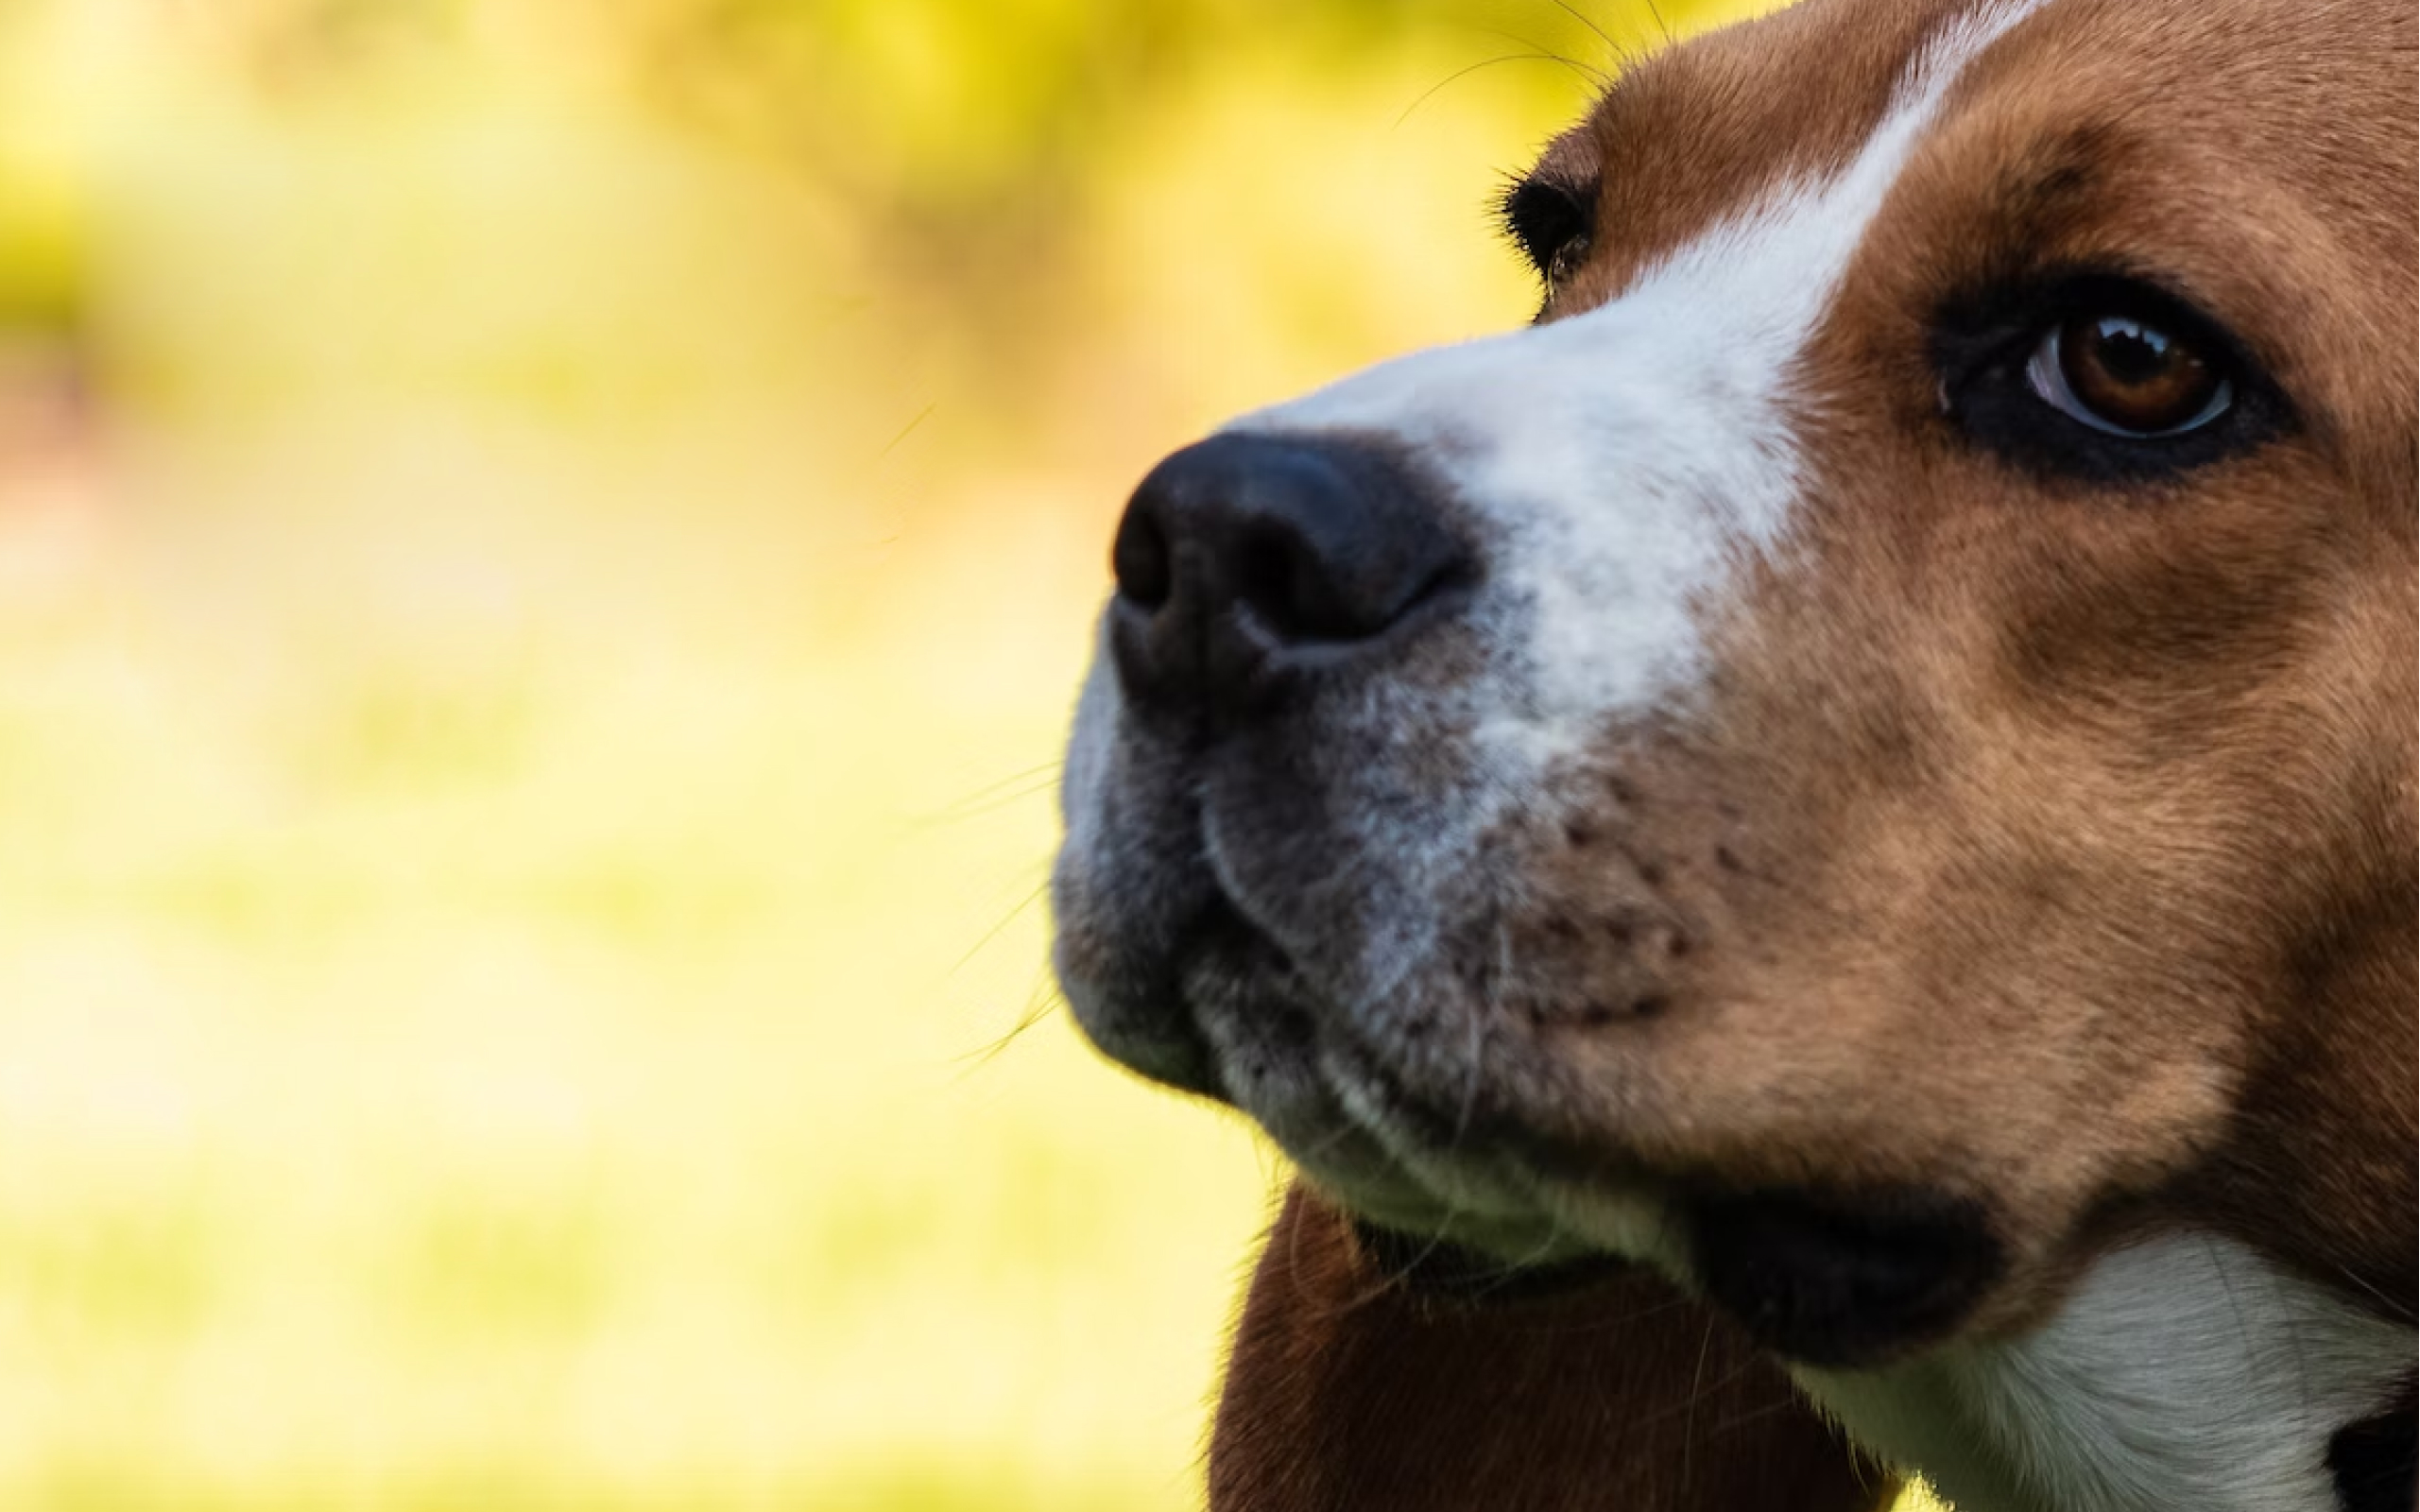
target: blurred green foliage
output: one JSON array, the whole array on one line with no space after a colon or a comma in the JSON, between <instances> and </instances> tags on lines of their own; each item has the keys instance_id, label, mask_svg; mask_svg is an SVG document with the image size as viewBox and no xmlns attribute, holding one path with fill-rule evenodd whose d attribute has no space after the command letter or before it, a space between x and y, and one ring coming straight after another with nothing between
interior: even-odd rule
<instances>
[{"instance_id":1,"label":"blurred green foliage","mask_svg":"<svg viewBox=\"0 0 2420 1512\"><path fill-rule=\"evenodd\" d=\"M80 326L89 235L78 158L78 114L69 95L73 84L48 71L43 34L43 0L12 0L0 6L0 332L11 328L55 333L71 332Z\"/></svg>"},{"instance_id":2,"label":"blurred green foliage","mask_svg":"<svg viewBox=\"0 0 2420 1512\"><path fill-rule=\"evenodd\" d=\"M160 147L206 117L241 113L291 146L352 138L364 173L389 172L397 121L473 129L482 106L571 98L664 149L723 158L764 174L814 224L785 295L989 386L985 406L1005 439L1056 404L1075 333L1127 314L1100 310L1104 227L1153 175L1197 173L1200 164L1166 159L1227 91L1256 91L1283 113L1328 95L1347 110L1382 81L1385 102L1361 112L1364 128L1394 131L1433 87L1511 124L1496 170L1516 168L1539 130L1573 112L1622 47L1640 48L1708 7L1676 0L1657 18L1631 0L1596 0L1599 16L1553 0L1334 0L1279 6L1250 0L629 0L477 5L473 0L240 0L96 23L52 0L19 0L0 39L0 77L41 80L0 111L0 318L77 323L111 236L151 237L141 218L95 227L151 166ZM1249 197L1281 179L1317 186L1323 168L1310 152L1297 163L1236 163L1236 220L1264 219ZM523 369L524 387L576 390L593 380L578 354ZM1472 243L1484 246L1485 176L1463 186Z\"/></svg>"},{"instance_id":3,"label":"blurred green foliage","mask_svg":"<svg viewBox=\"0 0 2420 1512\"><path fill-rule=\"evenodd\" d=\"M1276 1168L1242 1128L1109 1072L1051 1014L1039 887L1056 833L1050 790L1120 496L1150 459L1217 418L1402 348L1518 322L1535 293L1483 213L1496 181L1584 101L1592 71L1658 34L1643 1L1377 0L0 0L0 1506L42 1512L814 1508L814 1512L1144 1512L1196 1504L1193 1466L1221 1322ZM1675 27L1716 13L1668 0Z\"/></svg>"}]
</instances>

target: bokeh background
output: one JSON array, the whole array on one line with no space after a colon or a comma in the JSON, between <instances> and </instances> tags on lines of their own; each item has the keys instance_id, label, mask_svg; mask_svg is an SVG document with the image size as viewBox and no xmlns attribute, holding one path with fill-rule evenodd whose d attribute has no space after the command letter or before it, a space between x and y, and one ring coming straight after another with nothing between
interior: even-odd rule
<instances>
[{"instance_id":1,"label":"bokeh background","mask_svg":"<svg viewBox=\"0 0 2420 1512\"><path fill-rule=\"evenodd\" d=\"M1399 350L1519 323L1535 290L1487 223L1491 196L1624 56L1746 7L1648 0L0 0L0 1509L933 1512L1188 1509L1220 1329L1279 1165L1242 1127L1107 1070L1057 1012L1043 964L1056 762L1122 496L1154 458L1222 418Z\"/></svg>"}]
</instances>

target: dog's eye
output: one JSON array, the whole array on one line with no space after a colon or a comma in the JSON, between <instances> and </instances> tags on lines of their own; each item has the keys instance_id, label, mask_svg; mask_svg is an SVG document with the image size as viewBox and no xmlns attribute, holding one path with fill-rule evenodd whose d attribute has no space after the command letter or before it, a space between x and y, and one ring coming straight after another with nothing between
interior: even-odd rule
<instances>
[{"instance_id":1,"label":"dog's eye","mask_svg":"<svg viewBox=\"0 0 2420 1512\"><path fill-rule=\"evenodd\" d=\"M2223 415L2234 400L2234 386L2193 342L2148 321L2125 315L2099 314L2071 318L2048 329L2028 361L2025 378L2036 395L2062 413L2107 434L2142 438L2173 436L2206 425Z\"/></svg>"},{"instance_id":2,"label":"dog's eye","mask_svg":"<svg viewBox=\"0 0 2420 1512\"><path fill-rule=\"evenodd\" d=\"M1595 195L1593 188L1570 185L1546 178L1530 178L1512 184L1500 204L1502 228L1545 282L1550 297L1584 266L1592 245Z\"/></svg>"},{"instance_id":3,"label":"dog's eye","mask_svg":"<svg viewBox=\"0 0 2420 1512\"><path fill-rule=\"evenodd\" d=\"M1963 293L1941 307L1931 345L1944 413L1969 439L2033 472L2110 482L2166 477L2254 449L2294 424L2293 406L2247 345L2211 315L2154 280L2093 270L2051 274Z\"/></svg>"}]
</instances>

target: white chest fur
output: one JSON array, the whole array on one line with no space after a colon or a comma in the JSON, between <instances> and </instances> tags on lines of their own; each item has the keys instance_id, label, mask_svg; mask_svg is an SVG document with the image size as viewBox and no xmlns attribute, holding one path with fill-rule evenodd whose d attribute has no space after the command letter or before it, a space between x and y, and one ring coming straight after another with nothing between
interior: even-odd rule
<instances>
[{"instance_id":1,"label":"white chest fur","mask_svg":"<svg viewBox=\"0 0 2420 1512\"><path fill-rule=\"evenodd\" d=\"M2182 1234L2146 1243L2105 1257L2047 1327L2019 1340L1951 1347L1918 1361L1876 1372L1799 1371L1800 1383L1862 1443L1890 1461L1920 1470L1959 1512L2332 1512L2337 1504L2325 1455L2336 1430L2382 1410L2415 1360L2413 1329L2373 1318L2231 1241Z\"/></svg>"}]
</instances>

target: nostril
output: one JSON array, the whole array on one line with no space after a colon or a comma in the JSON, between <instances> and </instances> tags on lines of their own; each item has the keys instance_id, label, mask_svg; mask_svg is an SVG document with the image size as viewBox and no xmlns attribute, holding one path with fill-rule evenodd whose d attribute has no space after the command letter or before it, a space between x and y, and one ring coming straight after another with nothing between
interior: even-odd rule
<instances>
[{"instance_id":1,"label":"nostril","mask_svg":"<svg viewBox=\"0 0 2420 1512\"><path fill-rule=\"evenodd\" d=\"M1257 520L1244 527L1235 544L1233 561L1235 597L1280 642L1355 639L1370 628L1359 623L1308 542L1281 523Z\"/></svg>"},{"instance_id":2,"label":"nostril","mask_svg":"<svg viewBox=\"0 0 2420 1512\"><path fill-rule=\"evenodd\" d=\"M1157 610L1166 603L1173 590L1173 574L1166 536L1149 509L1130 508L1122 520L1113 541L1111 565L1119 594L1146 610Z\"/></svg>"}]
</instances>

